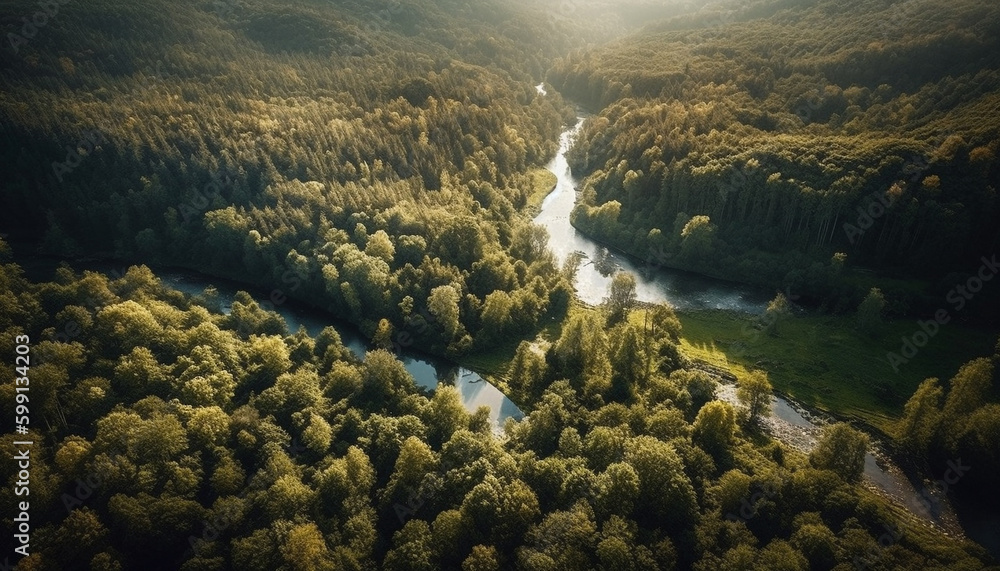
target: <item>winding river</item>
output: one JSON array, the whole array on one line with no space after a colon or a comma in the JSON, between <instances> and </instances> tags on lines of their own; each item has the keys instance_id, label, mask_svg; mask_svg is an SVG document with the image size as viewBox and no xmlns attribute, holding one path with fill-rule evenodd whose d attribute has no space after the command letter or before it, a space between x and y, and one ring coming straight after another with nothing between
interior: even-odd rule
<instances>
[{"instance_id":1,"label":"winding river","mask_svg":"<svg viewBox=\"0 0 1000 571\"><path fill-rule=\"evenodd\" d=\"M566 158L566 153L583 124L585 117L579 117L576 125L561 134L559 152L546 168L558 177L556 186L544 200L540 212L533 220L547 229L550 237L549 245L560 265L573 251L582 254L583 260L577 276L576 287L578 298L591 305L600 304L605 296L613 275L618 270L634 273L637 280L637 300L645 302L669 301L677 309L727 309L762 315L773 293L747 287L740 284L709 278L686 272L664 268L609 250L577 231L570 223L570 214L576 202L576 189L580 183L572 174Z\"/></svg>"},{"instance_id":2,"label":"winding river","mask_svg":"<svg viewBox=\"0 0 1000 571\"><path fill-rule=\"evenodd\" d=\"M163 285L194 296L202 295L209 286L214 287L223 313L228 314L236 294L240 290L247 291L259 304L280 313L290 333L294 333L301 325L314 338L326 327L331 326L337 330L344 345L359 359L363 359L367 350L373 348L365 337L352 325L292 300L275 306L267 301L267 295L260 293L257 289L223 279L211 277L191 271L152 268ZM470 412L474 412L482 405L490 408L490 418L495 434L500 435L507 418L522 419L525 415L506 395L475 372L449 361L412 350L402 349L397 356L418 385L432 391L442 382L453 384L459 391L463 406ZM15 258L29 278L38 281L49 281L61 258L19 256ZM74 261L70 264L76 271L87 270L103 272L111 277L120 277L127 268L110 261Z\"/></svg>"},{"instance_id":3,"label":"winding river","mask_svg":"<svg viewBox=\"0 0 1000 571\"><path fill-rule=\"evenodd\" d=\"M770 296L766 293L737 284L661 267L652 267L628 256L609 251L572 227L569 217L576 200L576 189L580 182L571 173L565 155L585 120L581 116L575 125L562 133L558 155L546 167L557 176L557 185L544 200L535 221L547 228L550 238L549 245L560 264L574 251L584 256L575 284L578 298L591 305L602 303L614 271L629 271L637 277L637 299L646 302L669 302L680 310L723 309L762 315ZM475 372L448 361L405 349L398 356L418 384L432 391L442 382L453 384L459 391L464 407L471 412L488 405L494 432L500 436L506 418L522 419L525 414L503 393ZM956 534L963 533L946 497L927 502L876 443L866 457L864 473L865 484L874 491L888 497L929 523ZM775 396L766 425L770 433L790 447L807 453L815 444L826 421L786 399ZM332 326L340 333L343 343L360 359L371 346L353 326L293 301L289 301L274 308L284 319L291 333L302 326L314 337L326 326ZM236 292L246 286L190 272L165 270L156 272L164 284L192 295L201 295L210 284L215 287L224 312L228 312ZM51 271L58 262L35 258L17 260L36 279L51 279ZM736 403L735 386L722 383L717 398ZM86 263L86 269L110 272L115 270L107 263Z\"/></svg>"},{"instance_id":4,"label":"winding river","mask_svg":"<svg viewBox=\"0 0 1000 571\"><path fill-rule=\"evenodd\" d=\"M581 253L583 260L574 285L579 299L591 305L601 304L615 271L628 271L637 277L637 300L653 303L668 302L680 310L723 309L762 315L770 298L767 293L738 284L644 263L629 256L610 251L576 230L569 222L581 181L574 178L565 156L586 118L578 116L577 123L562 134L558 155L545 167L557 177L557 185L544 200L535 221L546 228L550 237L550 247L560 264L573 252ZM877 442L873 442L865 459L863 482L869 489L891 499L923 520L952 534L963 534L955 512L946 498L917 489ZM766 430L790 447L806 454L815 446L828 419L778 396L773 396L770 416L765 421ZM737 404L736 387L731 384L721 384L717 398Z\"/></svg>"},{"instance_id":5,"label":"winding river","mask_svg":"<svg viewBox=\"0 0 1000 571\"><path fill-rule=\"evenodd\" d=\"M446 360L404 349L397 356L418 385L432 391L442 382L453 384L459 391L463 405L469 412L474 412L482 405L490 408L490 420L496 434L500 434L507 418L522 419L524 414L506 395L475 372ZM372 348L367 339L354 327L291 301L273 307L284 319L290 332L296 332L301 325L312 336L317 336L326 326L333 326L340 335L343 343L358 359L363 359L366 351ZM168 272L158 275L165 285L192 295L201 295L208 284L203 276L193 276L189 273ZM235 295L239 288L234 284L213 279L224 314L228 314Z\"/></svg>"}]
</instances>

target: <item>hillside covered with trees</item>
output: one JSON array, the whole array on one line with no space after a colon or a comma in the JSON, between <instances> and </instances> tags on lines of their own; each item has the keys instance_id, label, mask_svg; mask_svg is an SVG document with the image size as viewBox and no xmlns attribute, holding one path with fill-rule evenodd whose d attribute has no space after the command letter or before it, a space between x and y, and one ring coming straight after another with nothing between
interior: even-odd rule
<instances>
[{"instance_id":1,"label":"hillside covered with trees","mask_svg":"<svg viewBox=\"0 0 1000 571\"><path fill-rule=\"evenodd\" d=\"M997 569L996 546L918 515L865 476L869 451L891 456L899 476L937 501L960 498L998 520L994 476L1000 469L1000 296L985 276L1000 240L1000 6L984 0L753 0L703 4L686 0L9 0L0 10L0 321L0 404L15 417L1 437L0 531L11 538L30 511L31 556L0 560L0 569L365 570L790 570ZM695 309L637 300L648 279L615 269L623 251L644 262L651 275L666 266L769 289L759 311ZM422 388L404 361L422 352L454 360L498 389L524 412L497 429L485 407L474 411L454 385ZM531 221L562 174L564 156L581 182L569 223L603 245L590 260L579 251L558 259L546 228ZM803 451L770 428L772 393L800 391L822 429ZM194 295L169 288L158 276L174 270L244 287L224 304L214 286ZM604 303L585 304L573 288L582 267L609 283ZM331 326L293 330L274 308L289 299ZM919 356L905 344L943 332L942 299L956 322ZM356 326L369 343L354 353L337 329ZM118 275L80 269L106 261L129 268ZM927 493L957 467L962 485ZM30 440L30 495L18 455ZM983 294L950 298L974 277ZM569 152L559 139L586 115Z\"/></svg>"},{"instance_id":2,"label":"hillside covered with trees","mask_svg":"<svg viewBox=\"0 0 1000 571\"><path fill-rule=\"evenodd\" d=\"M557 94L542 98L534 88L554 52L565 47L545 32L547 22L499 3L360 3L281 6L267 2L170 2L169 18L158 2L99 2L63 5L51 24L0 57L7 68L0 105L5 182L0 223L13 241L42 241L44 251L66 255L95 255L188 267L268 288L301 282L294 295L360 324L371 336L381 318L398 325L412 312L457 315L437 322L419 343L436 351L464 352L478 341L484 313L493 316L492 332L528 332L553 307L566 304L569 291L540 247L539 238L517 214L533 187L527 172L551 159L561 127L573 115Z\"/></svg>"},{"instance_id":3,"label":"hillside covered with trees","mask_svg":"<svg viewBox=\"0 0 1000 571\"><path fill-rule=\"evenodd\" d=\"M618 42L572 54L557 61L547 77L562 93L586 104L595 114L585 125L569 158L576 173L590 175L573 223L587 233L654 263L685 268L737 280L785 287L853 309L868 290L839 274L844 267L876 269L882 276L932 281L922 297L899 287L889 298L905 296L914 304L938 303L956 280L941 277L970 272L998 246L998 145L1000 94L1000 7L985 1L948 2L758 1L671 19Z\"/></svg>"}]
</instances>

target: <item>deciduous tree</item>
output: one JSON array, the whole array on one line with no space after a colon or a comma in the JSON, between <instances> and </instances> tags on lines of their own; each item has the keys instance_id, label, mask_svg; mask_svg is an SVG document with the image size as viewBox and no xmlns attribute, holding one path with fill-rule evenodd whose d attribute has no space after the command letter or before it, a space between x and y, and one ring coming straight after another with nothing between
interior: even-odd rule
<instances>
[{"instance_id":1,"label":"deciduous tree","mask_svg":"<svg viewBox=\"0 0 1000 571\"><path fill-rule=\"evenodd\" d=\"M857 312L857 323L860 330L872 336L879 331L882 323L882 314L886 305L886 301L881 291L877 288L872 288L859 306Z\"/></svg>"},{"instance_id":2,"label":"deciduous tree","mask_svg":"<svg viewBox=\"0 0 1000 571\"><path fill-rule=\"evenodd\" d=\"M762 414L770 411L770 403L772 387L765 371L753 370L749 374L739 381L739 386L737 390L737 396L741 403L747 407L747 422L752 425L758 422Z\"/></svg>"},{"instance_id":3,"label":"deciduous tree","mask_svg":"<svg viewBox=\"0 0 1000 571\"><path fill-rule=\"evenodd\" d=\"M857 482L862 474L869 441L868 436L844 423L838 423L829 426L825 429L822 437L809 457L811 464L818 468L831 470L835 472L844 480L850 482Z\"/></svg>"},{"instance_id":4,"label":"deciduous tree","mask_svg":"<svg viewBox=\"0 0 1000 571\"><path fill-rule=\"evenodd\" d=\"M613 278L609 288L606 303L608 314L608 325L613 325L627 318L628 315L635 303L636 299L636 281L633 274L626 272L617 272Z\"/></svg>"}]
</instances>

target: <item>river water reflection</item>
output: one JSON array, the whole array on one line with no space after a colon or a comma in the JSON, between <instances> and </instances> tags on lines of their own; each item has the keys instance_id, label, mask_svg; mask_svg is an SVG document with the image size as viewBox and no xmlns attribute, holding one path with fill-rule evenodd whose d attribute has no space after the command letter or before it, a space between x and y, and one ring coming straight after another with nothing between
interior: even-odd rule
<instances>
[{"instance_id":1,"label":"river water reflection","mask_svg":"<svg viewBox=\"0 0 1000 571\"><path fill-rule=\"evenodd\" d=\"M574 283L579 299L591 305L600 304L605 296L614 272L620 270L633 273L637 280L637 300L654 303L667 301L680 310L703 309L724 309L762 315L773 292L768 293L730 282L708 278L648 263L608 250L576 230L570 223L570 215L575 205L580 181L573 176L565 155L582 126L585 117L578 117L577 124L562 133L558 155L546 167L558 178L555 188L544 200L535 221L547 228L550 238L549 245L560 265L574 251L585 256ZM864 484L901 504L923 519L951 530L959 527L955 514L946 498L932 500L935 509L928 509L929 502L875 442L864 460ZM820 438L824 423L802 408L779 396L772 396L771 416L765 422L769 432L790 447L808 453ZM737 404L734 385L723 385L719 389L718 398Z\"/></svg>"},{"instance_id":2,"label":"river water reflection","mask_svg":"<svg viewBox=\"0 0 1000 571\"><path fill-rule=\"evenodd\" d=\"M546 168L558 178L554 189L543 201L540 212L533 220L546 228L550 236L549 245L560 265L573 251L584 255L575 285L579 299L591 305L602 303L615 270L632 272L637 278L637 299L646 302L668 301L678 309L727 309L762 315L772 294L731 282L708 278L690 273L657 266L654 259L647 263L604 248L579 232L570 223L570 214L576 202L576 189L580 183L572 174L565 155L583 124L584 118L579 117L576 125L561 134L559 152Z\"/></svg>"},{"instance_id":3,"label":"river water reflection","mask_svg":"<svg viewBox=\"0 0 1000 571\"><path fill-rule=\"evenodd\" d=\"M474 412L481 406L489 406L490 418L495 433L499 434L507 417L519 420L524 416L522 411L498 389L476 373L446 360L405 350L396 355L418 385L432 391L442 382L453 384L459 391L463 405L470 412ZM283 317L290 332L295 332L302 326L314 338L327 326L333 326L340 335L343 343L358 359L363 359L366 351L371 348L367 340L351 325L340 323L323 313L314 311L292 302L288 302L273 308ZM185 273L167 272L159 276L165 285L192 295L201 295L209 284L206 278ZM213 280L224 313L228 314L238 288L233 284Z\"/></svg>"},{"instance_id":4,"label":"river water reflection","mask_svg":"<svg viewBox=\"0 0 1000 571\"><path fill-rule=\"evenodd\" d=\"M610 252L572 227L568 219L576 201L576 188L579 184L570 171L565 155L584 121L581 116L576 125L562 133L558 155L546 167L558 177L556 187L544 200L535 221L547 228L550 238L549 245L560 264L574 251L584 256L575 285L579 299L594 306L602 302L614 271L623 270L637 275L637 300L654 303L666 301L679 309L724 309L756 314L763 314L771 294L733 283L643 263L620 253ZM419 386L434 390L442 382L457 386L465 409L473 413L479 406L488 406L495 433L500 434L506 418L523 419L524 413L498 389L476 373L451 362L412 351L404 351L398 356ZM922 518L940 524L944 517L953 521L955 516L945 500L944 513L930 514L926 508L926 503L908 479L875 446L875 454L866 454L864 473L866 483L891 497ZM776 395L772 400L772 413L768 421L769 429L776 438L801 451L808 452L818 439L822 425L807 412ZM325 314L290 301L274 308L284 319L291 333L301 326L314 337L325 327L332 326L338 331L344 344L360 359L371 346L356 329ZM188 272L168 272L158 274L165 285L192 295L201 295L210 284L215 286L224 312L228 313L235 294L241 287L237 284ZM990 514L983 522L971 517L965 522L978 530L977 539L997 553L996 532L991 529L996 517ZM29 275L41 280L48 280L58 261L33 259L19 261ZM721 385L718 398L736 403L734 385ZM83 268L111 272L111 264L87 263ZM37 273L42 265L50 270L47 275Z\"/></svg>"},{"instance_id":5,"label":"river water reflection","mask_svg":"<svg viewBox=\"0 0 1000 571\"><path fill-rule=\"evenodd\" d=\"M452 383L459 391L463 405L470 412L474 412L481 406L487 406L491 409L489 417L495 433L500 434L506 418L523 419L524 413L498 389L476 373L447 360L404 349L396 355L418 385L432 391L441 383ZM284 320L289 332L294 333L301 325L314 338L326 327L331 326L337 330L344 345L359 359L363 359L366 351L372 348L368 342L354 326L321 312L290 300L273 308ZM237 290L245 290L263 306L270 308L266 295L259 295L254 288L184 270L153 269L163 285L193 296L202 295L210 285L215 288L222 311L228 315ZM19 256L15 260L22 267L29 278L38 281L51 281L55 270L61 262L61 258ZM104 273L113 278L120 277L128 267L110 262L89 260L84 262L69 262L74 271L90 270Z\"/></svg>"}]
</instances>

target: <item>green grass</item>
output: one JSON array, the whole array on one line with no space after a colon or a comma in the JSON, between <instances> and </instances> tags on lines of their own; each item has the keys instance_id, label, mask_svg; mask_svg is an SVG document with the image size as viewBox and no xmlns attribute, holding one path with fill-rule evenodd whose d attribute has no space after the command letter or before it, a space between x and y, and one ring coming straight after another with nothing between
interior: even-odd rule
<instances>
[{"instance_id":1,"label":"green grass","mask_svg":"<svg viewBox=\"0 0 1000 571\"><path fill-rule=\"evenodd\" d=\"M752 317L725 311L686 311L678 315L683 325L682 346L687 356L730 368L739 376L749 369L765 369L776 390L789 395L809 406L841 416L855 417L884 432L901 413L903 405L924 378L938 377L945 385L963 363L977 357L990 355L996 341L996 333L965 327L954 323L945 325L915 357L895 372L886 357L887 352L900 352L901 336L909 337L918 330L916 320L902 320L887 324L879 335L872 338L855 330L853 317L821 315L790 318L780 324L777 336L770 336L749 327Z\"/></svg>"},{"instance_id":2,"label":"green grass","mask_svg":"<svg viewBox=\"0 0 1000 571\"><path fill-rule=\"evenodd\" d=\"M505 382L509 366L522 339L517 337L511 337L509 341L464 355L459 360L459 364L475 371L491 382L498 386ZM550 318L544 325L534 338L530 338L526 340L536 343L553 343L560 337L563 325L569 322L571 316L578 312L595 310L573 299L565 319L559 320ZM525 410L530 410L532 403L517 403Z\"/></svg>"},{"instance_id":3,"label":"green grass","mask_svg":"<svg viewBox=\"0 0 1000 571\"><path fill-rule=\"evenodd\" d=\"M689 358L702 360L731 370L740 378L753 368L766 370L776 391L794 398L807 406L841 417L855 418L884 433L901 414L903 405L923 379L937 376L945 387L961 365L974 358L991 355L996 342L996 332L976 329L953 323L946 324L914 358L894 372L886 357L887 352L899 352L902 336L910 336L918 330L916 320L901 320L885 324L879 335L871 338L855 329L853 316L810 315L790 318L779 324L778 335L771 336L751 328L753 316L721 310L678 311L682 327L682 350ZM501 384L506 380L506 372L520 340L515 339L462 357L461 364L479 372L493 382ZM559 338L564 321L551 321L537 335L535 342L554 342ZM568 314L599 310L574 301ZM638 325L642 325L642 309L634 310L630 319Z\"/></svg>"},{"instance_id":4,"label":"green grass","mask_svg":"<svg viewBox=\"0 0 1000 571\"><path fill-rule=\"evenodd\" d=\"M532 181L532 187L525 208L525 212L534 217L538 212L544 199L555 187L558 179L555 174L543 168L532 169L528 174Z\"/></svg>"},{"instance_id":5,"label":"green grass","mask_svg":"<svg viewBox=\"0 0 1000 571\"><path fill-rule=\"evenodd\" d=\"M521 340L515 338L510 341L500 344L494 345L488 349L477 351L461 356L458 363L490 379L495 379L499 377L505 377L507 371Z\"/></svg>"}]
</instances>

